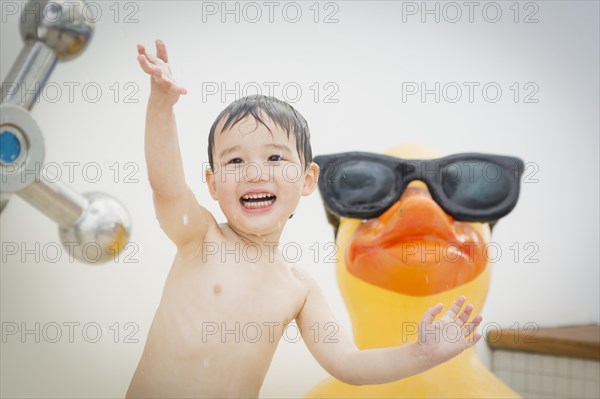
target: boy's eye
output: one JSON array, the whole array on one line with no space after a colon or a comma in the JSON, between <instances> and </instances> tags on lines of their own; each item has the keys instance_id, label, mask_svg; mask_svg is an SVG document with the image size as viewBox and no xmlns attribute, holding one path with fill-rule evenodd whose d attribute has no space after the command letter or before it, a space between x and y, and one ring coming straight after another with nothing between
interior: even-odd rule
<instances>
[{"instance_id":1,"label":"boy's eye","mask_svg":"<svg viewBox=\"0 0 600 399\"><path fill-rule=\"evenodd\" d=\"M243 162L242 159L238 158L235 158L231 159L231 160L226 163L228 164L239 164Z\"/></svg>"},{"instance_id":2,"label":"boy's eye","mask_svg":"<svg viewBox=\"0 0 600 399\"><path fill-rule=\"evenodd\" d=\"M281 161L284 159L279 155L272 155L267 159L270 161Z\"/></svg>"}]
</instances>

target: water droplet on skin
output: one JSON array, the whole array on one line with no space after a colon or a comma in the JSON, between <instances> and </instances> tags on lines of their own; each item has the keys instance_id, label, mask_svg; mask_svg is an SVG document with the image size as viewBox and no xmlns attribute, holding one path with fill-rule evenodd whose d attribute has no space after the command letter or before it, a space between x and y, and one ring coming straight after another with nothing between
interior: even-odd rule
<instances>
[{"instance_id":1,"label":"water droplet on skin","mask_svg":"<svg viewBox=\"0 0 600 399\"><path fill-rule=\"evenodd\" d=\"M186 227L188 225L188 221L189 221L187 213L183 215L183 223Z\"/></svg>"}]
</instances>

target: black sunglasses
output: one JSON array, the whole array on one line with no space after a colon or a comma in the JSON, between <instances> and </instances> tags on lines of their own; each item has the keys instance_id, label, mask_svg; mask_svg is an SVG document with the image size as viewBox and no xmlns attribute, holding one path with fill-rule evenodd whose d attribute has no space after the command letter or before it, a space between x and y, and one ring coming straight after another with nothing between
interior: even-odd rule
<instances>
[{"instance_id":1,"label":"black sunglasses","mask_svg":"<svg viewBox=\"0 0 600 399\"><path fill-rule=\"evenodd\" d=\"M318 164L321 170L318 186L327 209L329 218L337 219L341 216L362 219L368 219L380 216L398 200L409 183L414 180L421 180L427 185L432 197L447 214L460 221L486 222L493 223L510 212L516 204L519 196L520 181L524 168L523 161L515 157L475 153L464 153L431 160L407 160L385 155L362 152L348 152L314 157L314 162Z\"/></svg>"}]
</instances>

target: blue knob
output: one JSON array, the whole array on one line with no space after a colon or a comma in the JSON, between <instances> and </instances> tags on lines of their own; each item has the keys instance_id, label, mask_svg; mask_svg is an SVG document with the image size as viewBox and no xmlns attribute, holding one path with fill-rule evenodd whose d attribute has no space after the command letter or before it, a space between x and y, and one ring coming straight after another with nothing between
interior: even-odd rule
<instances>
[{"instance_id":1,"label":"blue knob","mask_svg":"<svg viewBox=\"0 0 600 399\"><path fill-rule=\"evenodd\" d=\"M10 163L19 157L21 151L21 147L18 139L14 133L8 130L0 132L0 162L5 163Z\"/></svg>"}]
</instances>

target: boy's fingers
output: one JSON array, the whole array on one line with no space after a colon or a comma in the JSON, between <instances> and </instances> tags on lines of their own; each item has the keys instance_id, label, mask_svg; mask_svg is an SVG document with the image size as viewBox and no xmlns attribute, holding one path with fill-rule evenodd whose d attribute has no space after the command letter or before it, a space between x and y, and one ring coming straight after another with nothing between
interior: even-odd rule
<instances>
[{"instance_id":1,"label":"boy's fingers","mask_svg":"<svg viewBox=\"0 0 600 399\"><path fill-rule=\"evenodd\" d=\"M443 307L443 304L440 303L428 309L422 319L421 322L427 325L431 324L437 315L439 314Z\"/></svg>"},{"instance_id":2,"label":"boy's fingers","mask_svg":"<svg viewBox=\"0 0 600 399\"><path fill-rule=\"evenodd\" d=\"M167 53L166 46L161 40L156 40L157 57L166 63L168 62L168 57Z\"/></svg>"},{"instance_id":3,"label":"boy's fingers","mask_svg":"<svg viewBox=\"0 0 600 399\"><path fill-rule=\"evenodd\" d=\"M158 64L162 62L159 58L155 56L150 54L146 54L146 56L150 62L154 64Z\"/></svg>"},{"instance_id":4,"label":"boy's fingers","mask_svg":"<svg viewBox=\"0 0 600 399\"><path fill-rule=\"evenodd\" d=\"M188 94L185 88L179 86L172 80L168 74L164 74L160 67L155 64L158 62L167 62L167 57L166 48L163 42L158 39L156 43L157 47L157 52L158 58L147 54L144 46L137 44L138 54L137 60L144 72L150 75L156 84L157 84L164 90L171 92L176 92L182 95Z\"/></svg>"},{"instance_id":5,"label":"boy's fingers","mask_svg":"<svg viewBox=\"0 0 600 399\"><path fill-rule=\"evenodd\" d=\"M148 59L150 63L157 64L157 63L159 60L160 59L151 54L148 54L144 46L140 45L138 45L138 52L143 55Z\"/></svg>"},{"instance_id":6,"label":"boy's fingers","mask_svg":"<svg viewBox=\"0 0 600 399\"><path fill-rule=\"evenodd\" d=\"M140 65L144 71L145 72L151 75L155 74L155 70L153 66L148 62L147 58L143 55L138 55L137 59Z\"/></svg>"},{"instance_id":7,"label":"boy's fingers","mask_svg":"<svg viewBox=\"0 0 600 399\"><path fill-rule=\"evenodd\" d=\"M448 310L444 316L453 320L455 319L463 304L465 300L465 296L460 296L457 300L452 307Z\"/></svg>"},{"instance_id":8,"label":"boy's fingers","mask_svg":"<svg viewBox=\"0 0 600 399\"><path fill-rule=\"evenodd\" d=\"M482 335L478 333L476 333L472 338L472 339L467 340L467 348L469 348L475 345L479 342L482 337Z\"/></svg>"},{"instance_id":9,"label":"boy's fingers","mask_svg":"<svg viewBox=\"0 0 600 399\"><path fill-rule=\"evenodd\" d=\"M456 320L457 324L460 326L464 325L468 320L472 312L473 308L474 307L471 304L467 305L464 311L460 314Z\"/></svg>"},{"instance_id":10,"label":"boy's fingers","mask_svg":"<svg viewBox=\"0 0 600 399\"><path fill-rule=\"evenodd\" d=\"M483 319L481 315L477 315L472 321L466 324L463 330L463 334L466 338L467 337L479 326L482 320Z\"/></svg>"}]
</instances>

